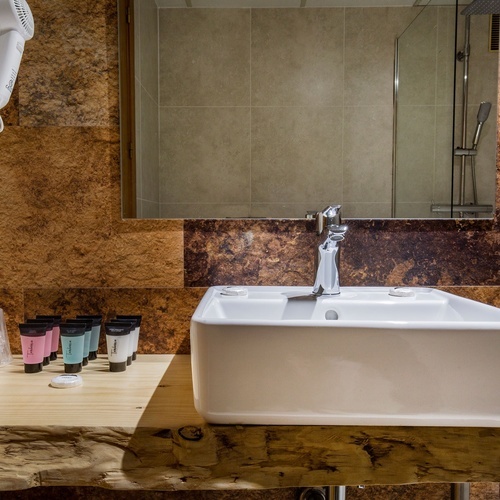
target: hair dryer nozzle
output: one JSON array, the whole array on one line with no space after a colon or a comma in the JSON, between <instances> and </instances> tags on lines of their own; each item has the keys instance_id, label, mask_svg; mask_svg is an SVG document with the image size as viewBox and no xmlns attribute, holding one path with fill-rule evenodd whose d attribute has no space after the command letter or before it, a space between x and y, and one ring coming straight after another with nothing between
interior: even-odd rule
<instances>
[{"instance_id":1,"label":"hair dryer nozzle","mask_svg":"<svg viewBox=\"0 0 500 500\"><path fill-rule=\"evenodd\" d=\"M0 34L13 30L17 31L26 41L32 38L34 34L34 21L32 13L26 0L0 0Z\"/></svg>"},{"instance_id":2,"label":"hair dryer nozzle","mask_svg":"<svg viewBox=\"0 0 500 500\"><path fill-rule=\"evenodd\" d=\"M23 54L25 41L31 39L34 34L34 22L32 14L26 0L0 0L0 109L4 107L8 102L11 96L13 88L17 78L20 62ZM0 117L0 134L4 127Z\"/></svg>"},{"instance_id":3,"label":"hair dryer nozzle","mask_svg":"<svg viewBox=\"0 0 500 500\"><path fill-rule=\"evenodd\" d=\"M13 30L0 35L0 110L9 102L18 73L19 67L23 52L25 42L23 37L16 31Z\"/></svg>"}]
</instances>

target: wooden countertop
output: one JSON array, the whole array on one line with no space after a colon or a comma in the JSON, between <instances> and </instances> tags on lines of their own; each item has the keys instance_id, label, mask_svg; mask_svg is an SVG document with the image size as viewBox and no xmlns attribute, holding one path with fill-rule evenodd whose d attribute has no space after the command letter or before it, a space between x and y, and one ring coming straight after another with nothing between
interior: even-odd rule
<instances>
[{"instance_id":1,"label":"wooden countertop","mask_svg":"<svg viewBox=\"0 0 500 500\"><path fill-rule=\"evenodd\" d=\"M191 384L190 357L186 355L141 355L124 373L110 373L104 357L92 362L82 371L83 386L69 389L56 389L49 386L51 378L63 372L62 360L57 360L38 374L24 374L22 360L17 356L12 364L0 368L0 490L16 490L40 485L51 486L76 485L123 489L177 490L202 489L268 488L321 485L394 484L425 482L500 482L500 428L378 427L334 426L239 426L209 425L194 411Z\"/></svg>"},{"instance_id":2,"label":"wooden countertop","mask_svg":"<svg viewBox=\"0 0 500 500\"><path fill-rule=\"evenodd\" d=\"M12 364L0 368L0 426L22 425L129 427L179 427L187 425L202 425L203 421L194 408L191 378L190 355L139 355L137 360L124 372L109 373L109 364L105 355L91 362L79 373L84 383L76 388L58 389L50 386L51 379L64 373L64 365L61 357L36 374L25 374L22 358L16 355Z\"/></svg>"}]
</instances>

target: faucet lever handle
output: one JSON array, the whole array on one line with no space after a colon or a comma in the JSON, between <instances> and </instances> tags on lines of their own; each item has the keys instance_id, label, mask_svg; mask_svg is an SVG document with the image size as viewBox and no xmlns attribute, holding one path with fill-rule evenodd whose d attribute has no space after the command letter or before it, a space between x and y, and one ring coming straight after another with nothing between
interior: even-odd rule
<instances>
[{"instance_id":1,"label":"faucet lever handle","mask_svg":"<svg viewBox=\"0 0 500 500\"><path fill-rule=\"evenodd\" d=\"M328 206L321 211L316 213L316 231L318 235L321 235L325 229L325 228L329 229L334 226L340 226L341 221L340 216L341 205L335 205L333 206Z\"/></svg>"},{"instance_id":2,"label":"faucet lever handle","mask_svg":"<svg viewBox=\"0 0 500 500\"><path fill-rule=\"evenodd\" d=\"M348 229L348 226L346 225L335 225L337 224L330 226L329 227L330 232L337 234L341 234L345 233Z\"/></svg>"}]
</instances>

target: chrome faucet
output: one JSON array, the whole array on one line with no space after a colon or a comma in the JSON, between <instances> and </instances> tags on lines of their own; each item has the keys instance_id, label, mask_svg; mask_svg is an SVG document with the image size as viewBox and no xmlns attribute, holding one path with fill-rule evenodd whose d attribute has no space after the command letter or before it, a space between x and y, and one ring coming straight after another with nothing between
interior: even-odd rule
<instances>
[{"instance_id":1,"label":"chrome faucet","mask_svg":"<svg viewBox=\"0 0 500 500\"><path fill-rule=\"evenodd\" d=\"M326 235L325 239L318 247L318 251L316 265L316 276L313 291L313 295L335 295L340 294L339 271L339 255L340 249L339 245L348 229L346 225L342 225L340 215L341 205L327 206L323 211L316 213L316 230L318 235Z\"/></svg>"}]
</instances>

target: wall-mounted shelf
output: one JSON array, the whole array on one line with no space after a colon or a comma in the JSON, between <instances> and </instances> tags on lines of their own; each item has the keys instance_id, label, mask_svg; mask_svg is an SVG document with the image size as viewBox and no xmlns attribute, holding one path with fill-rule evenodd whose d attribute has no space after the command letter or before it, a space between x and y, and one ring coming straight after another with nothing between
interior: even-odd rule
<instances>
[{"instance_id":1,"label":"wall-mounted shelf","mask_svg":"<svg viewBox=\"0 0 500 500\"><path fill-rule=\"evenodd\" d=\"M51 378L62 372L62 360L57 360L38 374L24 374L21 357L16 357L12 364L0 368L0 455L0 490L14 490L40 486L98 486L115 489L145 489L168 490L239 488L268 488L316 485L393 484L424 482L500 482L500 428L480 428L285 426L215 426L206 424L195 411L192 401L190 357L186 355L142 355L124 373L109 373L104 357L90 363L81 374L84 381L82 386L69 389L56 389L49 386Z\"/></svg>"}]
</instances>

